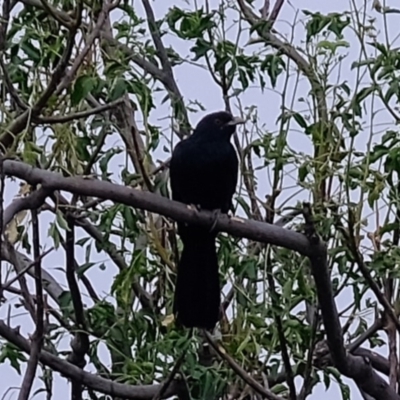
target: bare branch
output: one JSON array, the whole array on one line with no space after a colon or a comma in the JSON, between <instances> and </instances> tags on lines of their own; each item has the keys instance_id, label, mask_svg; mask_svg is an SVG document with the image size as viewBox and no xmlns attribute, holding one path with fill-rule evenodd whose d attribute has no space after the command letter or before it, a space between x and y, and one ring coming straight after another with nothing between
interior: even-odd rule
<instances>
[{"instance_id":1,"label":"bare branch","mask_svg":"<svg viewBox=\"0 0 400 400\"><path fill-rule=\"evenodd\" d=\"M270 0L264 0L264 4L260 11L261 13L261 18L266 19L268 17L270 6Z\"/></svg>"},{"instance_id":2,"label":"bare branch","mask_svg":"<svg viewBox=\"0 0 400 400\"><path fill-rule=\"evenodd\" d=\"M22 162L7 160L4 163L4 170L6 175L14 176L27 181L31 184L40 184L50 190L63 190L73 193L107 199L149 211L167 216L179 222L185 222L198 225L211 227L215 219L214 213L206 211L199 211L178 202L164 198L158 195L103 181L85 179L80 177L65 177L61 174L32 167ZM307 256L311 255L309 242L303 234L262 222L242 219L224 215L219 217L215 227L216 230L230 233L232 235L285 247Z\"/></svg>"}]
</instances>

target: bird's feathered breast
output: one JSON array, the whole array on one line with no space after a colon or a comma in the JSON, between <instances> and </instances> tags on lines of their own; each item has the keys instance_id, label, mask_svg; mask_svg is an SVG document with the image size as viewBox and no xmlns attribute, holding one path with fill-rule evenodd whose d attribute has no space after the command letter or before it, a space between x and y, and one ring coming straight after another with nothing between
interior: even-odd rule
<instances>
[{"instance_id":1,"label":"bird's feathered breast","mask_svg":"<svg viewBox=\"0 0 400 400\"><path fill-rule=\"evenodd\" d=\"M181 142L175 147L170 164L170 174L172 194L173 199L184 203L200 205L204 209L220 209L224 212L227 212L230 206L231 198L234 193L236 187L238 172L238 159L235 150L230 142L225 140L217 141L208 141L199 136L193 136Z\"/></svg>"}]
</instances>

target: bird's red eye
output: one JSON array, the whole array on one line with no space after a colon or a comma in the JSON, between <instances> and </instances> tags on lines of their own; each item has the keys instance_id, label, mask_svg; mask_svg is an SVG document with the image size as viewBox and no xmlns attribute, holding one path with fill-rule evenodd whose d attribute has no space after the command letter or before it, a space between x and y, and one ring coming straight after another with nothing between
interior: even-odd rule
<instances>
[{"instance_id":1,"label":"bird's red eye","mask_svg":"<svg viewBox=\"0 0 400 400\"><path fill-rule=\"evenodd\" d=\"M215 123L218 127L219 126L223 123L222 122L221 120L217 118L216 120L215 118Z\"/></svg>"}]
</instances>

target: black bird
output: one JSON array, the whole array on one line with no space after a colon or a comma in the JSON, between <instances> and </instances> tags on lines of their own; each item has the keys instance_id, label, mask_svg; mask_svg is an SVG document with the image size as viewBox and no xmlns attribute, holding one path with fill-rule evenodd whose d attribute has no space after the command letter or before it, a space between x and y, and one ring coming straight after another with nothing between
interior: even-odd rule
<instances>
[{"instance_id":1,"label":"black bird","mask_svg":"<svg viewBox=\"0 0 400 400\"><path fill-rule=\"evenodd\" d=\"M234 148L230 142L231 137L235 131L236 125L245 122L238 118L234 118L229 112L216 112L206 116L199 122L192 135L187 139L180 142L174 149L170 163L170 173L172 196L174 200L205 209L210 210L218 210L226 214L231 207L238 176L238 159ZM188 328L195 327L209 329L213 329L219 318L220 300L219 269L215 242L217 234L212 229L179 223L178 232L183 243L183 250L178 264L174 303L174 311L178 322Z\"/></svg>"}]
</instances>

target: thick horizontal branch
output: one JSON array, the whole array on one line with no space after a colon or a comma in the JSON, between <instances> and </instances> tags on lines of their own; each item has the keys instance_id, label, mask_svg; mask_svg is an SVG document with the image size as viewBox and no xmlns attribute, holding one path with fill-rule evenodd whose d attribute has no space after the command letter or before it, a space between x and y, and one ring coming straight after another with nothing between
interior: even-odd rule
<instances>
[{"instance_id":1,"label":"thick horizontal branch","mask_svg":"<svg viewBox=\"0 0 400 400\"><path fill-rule=\"evenodd\" d=\"M185 222L202 226L212 226L215 218L214 213L207 211L198 211L178 202L170 200L159 195L134 189L113 183L79 177L65 177L58 173L32 167L28 164L16 161L7 160L2 164L6 175L20 178L31 184L41 184L43 188L50 190L61 190L80 195L108 199L120 203L166 216L180 222ZM310 244L305 235L263 222L224 216L219 217L215 227L216 230L226 232L234 236L279 246L296 251L305 256L311 256Z\"/></svg>"},{"instance_id":2,"label":"thick horizontal branch","mask_svg":"<svg viewBox=\"0 0 400 400\"><path fill-rule=\"evenodd\" d=\"M39 356L39 361L53 370L74 381L82 384L96 391L115 397L136 400L151 400L159 390L161 385L157 384L153 385L147 385L135 386L114 382L84 371L68 362L46 351L42 350ZM0 323L0 335L13 344L29 354L31 346L29 342L19 334L17 330L11 328L1 320ZM179 381L173 381L163 394L163 398L167 398L179 392Z\"/></svg>"}]
</instances>

